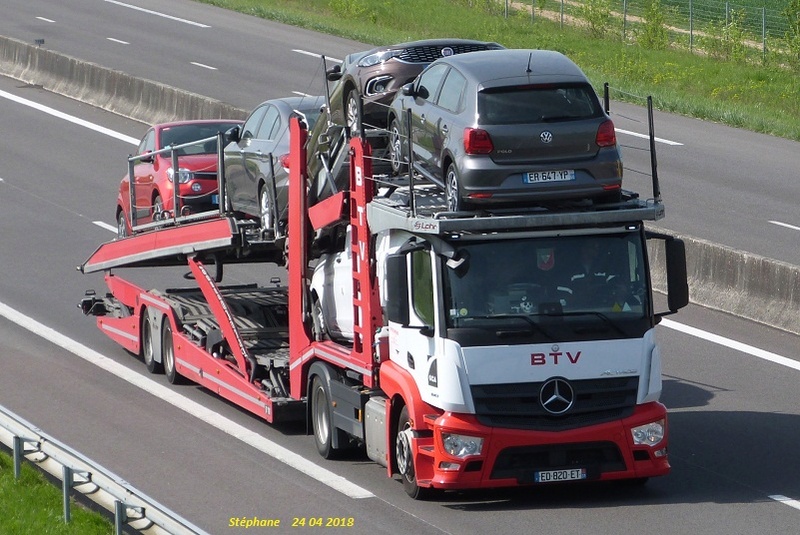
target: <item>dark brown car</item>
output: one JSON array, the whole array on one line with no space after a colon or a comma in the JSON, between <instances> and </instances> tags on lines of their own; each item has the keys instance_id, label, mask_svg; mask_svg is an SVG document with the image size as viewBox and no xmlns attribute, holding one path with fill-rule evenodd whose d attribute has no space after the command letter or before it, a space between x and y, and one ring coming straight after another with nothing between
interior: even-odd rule
<instances>
[{"instance_id":1,"label":"dark brown car","mask_svg":"<svg viewBox=\"0 0 800 535\"><path fill-rule=\"evenodd\" d=\"M365 51L348 55L341 66L335 66L328 72L328 80L339 82L334 86L331 98L330 118L332 122L347 127L349 133L356 134L360 120L369 127L385 128L388 107L397 91L405 84L411 82L430 63L440 58L468 52L503 49L498 43L459 39L431 39L378 47ZM363 97L363 118L359 119L359 97Z\"/></svg>"}]
</instances>

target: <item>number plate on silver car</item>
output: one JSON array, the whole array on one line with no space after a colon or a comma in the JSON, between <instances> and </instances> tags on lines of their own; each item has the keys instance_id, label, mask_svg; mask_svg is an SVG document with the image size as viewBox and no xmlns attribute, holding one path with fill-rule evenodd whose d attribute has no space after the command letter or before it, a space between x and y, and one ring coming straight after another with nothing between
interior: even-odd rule
<instances>
[{"instance_id":1,"label":"number plate on silver car","mask_svg":"<svg viewBox=\"0 0 800 535\"><path fill-rule=\"evenodd\" d=\"M525 183L540 183L544 182L567 181L575 180L575 174L574 170L556 170L554 171L528 172L524 176Z\"/></svg>"}]
</instances>

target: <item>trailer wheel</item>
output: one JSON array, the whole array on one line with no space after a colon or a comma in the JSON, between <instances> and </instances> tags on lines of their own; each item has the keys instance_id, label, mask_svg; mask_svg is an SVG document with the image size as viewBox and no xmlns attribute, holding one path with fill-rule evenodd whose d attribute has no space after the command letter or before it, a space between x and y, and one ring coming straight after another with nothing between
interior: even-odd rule
<instances>
[{"instance_id":1,"label":"trailer wheel","mask_svg":"<svg viewBox=\"0 0 800 535\"><path fill-rule=\"evenodd\" d=\"M395 443L395 457L396 465L400 474L405 492L413 499L418 500L424 500L429 498L435 493L434 489L430 488L421 487L417 485L416 474L413 459L413 452L411 438L412 430L411 423L407 406L404 406L400 413L398 418L397 433Z\"/></svg>"},{"instance_id":2,"label":"trailer wheel","mask_svg":"<svg viewBox=\"0 0 800 535\"><path fill-rule=\"evenodd\" d=\"M168 318L164 318L161 333L161 345L162 361L168 381L172 384L184 384L186 381L176 370L172 329Z\"/></svg>"},{"instance_id":3,"label":"trailer wheel","mask_svg":"<svg viewBox=\"0 0 800 535\"><path fill-rule=\"evenodd\" d=\"M318 451L323 458L330 459L334 457L336 451L333 447L333 431L330 407L330 395L323 379L319 376L315 376L312 382L311 399L311 415L313 430L315 441Z\"/></svg>"},{"instance_id":4,"label":"trailer wheel","mask_svg":"<svg viewBox=\"0 0 800 535\"><path fill-rule=\"evenodd\" d=\"M152 326L149 317L145 314L142 320L141 335L141 346L142 356L147 369L151 373L163 373L163 364L156 361Z\"/></svg>"}]
</instances>

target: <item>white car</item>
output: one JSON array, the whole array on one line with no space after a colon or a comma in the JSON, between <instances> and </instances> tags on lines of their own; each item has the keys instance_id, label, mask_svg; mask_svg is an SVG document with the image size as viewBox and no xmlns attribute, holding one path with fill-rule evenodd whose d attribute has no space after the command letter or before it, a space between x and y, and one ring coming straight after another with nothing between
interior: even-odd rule
<instances>
[{"instance_id":1,"label":"white car","mask_svg":"<svg viewBox=\"0 0 800 535\"><path fill-rule=\"evenodd\" d=\"M338 252L326 253L321 255L315 267L311 282L312 306L312 311L314 322L315 339L320 340L326 337L339 341L352 343L354 337L353 332L353 299L352 266L350 245L350 226L348 225L346 231L335 240L339 246L333 248Z\"/></svg>"}]
</instances>

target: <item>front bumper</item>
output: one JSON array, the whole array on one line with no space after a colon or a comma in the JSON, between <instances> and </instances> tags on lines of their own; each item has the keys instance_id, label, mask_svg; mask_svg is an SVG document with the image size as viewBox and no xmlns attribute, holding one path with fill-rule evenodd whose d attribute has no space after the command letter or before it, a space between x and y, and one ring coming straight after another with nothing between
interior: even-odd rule
<instances>
[{"instance_id":1,"label":"front bumper","mask_svg":"<svg viewBox=\"0 0 800 535\"><path fill-rule=\"evenodd\" d=\"M421 433L414 439L415 463L418 485L426 487L453 489L508 487L547 483L536 483L534 473L541 471L582 468L586 470L586 481L637 479L666 475L670 470L667 453L668 434L665 428L664 439L654 446L634 445L631 436L632 428L662 419L666 421L666 408L659 403L655 402L638 406L632 415L621 420L558 432L522 430L484 427L471 415L445 413L435 418L425 418L433 433ZM481 454L459 459L445 453L441 441L442 431L485 438Z\"/></svg>"}]
</instances>

